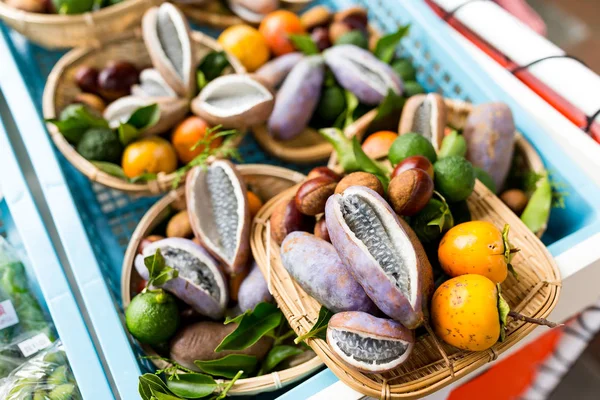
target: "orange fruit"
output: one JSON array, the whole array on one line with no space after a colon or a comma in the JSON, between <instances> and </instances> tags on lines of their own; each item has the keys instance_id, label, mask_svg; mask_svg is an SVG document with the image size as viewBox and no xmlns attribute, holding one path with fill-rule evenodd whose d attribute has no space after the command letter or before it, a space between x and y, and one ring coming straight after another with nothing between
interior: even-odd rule
<instances>
[{"instance_id":1,"label":"orange fruit","mask_svg":"<svg viewBox=\"0 0 600 400\"><path fill-rule=\"evenodd\" d=\"M127 177L132 178L139 176L145 173L156 173L163 172L168 174L175 171L178 165L176 152L171 143L164 139L159 137L147 137L130 144L125 148L122 159L122 165L124 173Z\"/></svg>"},{"instance_id":2,"label":"orange fruit","mask_svg":"<svg viewBox=\"0 0 600 400\"><path fill-rule=\"evenodd\" d=\"M371 158L376 159L382 158L387 156L390 148L395 140L398 136L398 134L394 132L390 131L379 131L369 135L362 145L362 148L367 155Z\"/></svg>"},{"instance_id":3,"label":"orange fruit","mask_svg":"<svg viewBox=\"0 0 600 400\"><path fill-rule=\"evenodd\" d=\"M235 56L241 62L248 72L253 72L268 61L270 57L269 48L263 36L254 28L250 26L241 24L229 27L222 32L218 39L219 44L228 52Z\"/></svg>"},{"instance_id":4,"label":"orange fruit","mask_svg":"<svg viewBox=\"0 0 600 400\"><path fill-rule=\"evenodd\" d=\"M193 160L197 156L205 150L205 145L199 145L193 151L192 149L198 142L200 140L204 138L208 125L202 118L195 116L190 116L180 123L174 130L171 140L177 154L182 163L186 164ZM211 142L210 147L212 149L219 147L222 142L222 138L217 138Z\"/></svg>"},{"instance_id":5,"label":"orange fruit","mask_svg":"<svg viewBox=\"0 0 600 400\"><path fill-rule=\"evenodd\" d=\"M261 208L262 208L263 204L262 200L254 193L250 191L247 191L247 196L251 217L251 219L253 219Z\"/></svg>"},{"instance_id":6,"label":"orange fruit","mask_svg":"<svg viewBox=\"0 0 600 400\"><path fill-rule=\"evenodd\" d=\"M277 56L293 52L296 50L288 35L293 34L302 34L306 32L302 24L298 15L290 11L284 10L277 10L266 15L259 26L259 30L272 52Z\"/></svg>"}]
</instances>

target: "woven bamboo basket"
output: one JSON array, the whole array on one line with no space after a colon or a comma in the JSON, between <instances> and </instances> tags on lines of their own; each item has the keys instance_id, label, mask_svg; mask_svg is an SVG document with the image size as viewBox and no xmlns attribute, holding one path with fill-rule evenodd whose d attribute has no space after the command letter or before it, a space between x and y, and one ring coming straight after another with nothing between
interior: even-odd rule
<instances>
[{"instance_id":1,"label":"woven bamboo basket","mask_svg":"<svg viewBox=\"0 0 600 400\"><path fill-rule=\"evenodd\" d=\"M43 94L43 110L44 118L56 118L60 111L73 102L75 97L80 91L75 82L74 76L78 68L83 65L95 66L101 68L109 60L115 59L130 61L139 67L146 67L151 65L151 61L143 41L140 30L122 34L119 38L106 43L100 48L80 48L71 50L59 60L49 75ZM68 161L91 180L111 188L133 194L145 195L156 194L170 190L176 177L175 173L167 174L159 173L156 180L143 183L132 183L106 173L100 170L92 163L80 155L76 150L52 124L47 124L48 130L55 144ZM220 45L213 39L199 32L193 32L192 37L198 61L210 51L221 49ZM229 72L244 73L246 69L233 57L228 57L233 68Z\"/></svg>"},{"instance_id":2,"label":"woven bamboo basket","mask_svg":"<svg viewBox=\"0 0 600 400\"><path fill-rule=\"evenodd\" d=\"M199 6L188 4L177 4L188 18L199 24L211 26L217 28L226 28L234 25L248 23L230 11L223 1L213 1L205 5ZM282 8L295 12L300 10L312 2L312 0L282 0Z\"/></svg>"},{"instance_id":3,"label":"woven bamboo basket","mask_svg":"<svg viewBox=\"0 0 600 400\"><path fill-rule=\"evenodd\" d=\"M540 156L531 144L518 132L516 132L515 139L515 153L523 162L522 167L527 171L531 171L539 173L543 173L545 169L543 162ZM448 125L453 128L462 130L465 126L468 117L474 106L470 103L459 100L451 99L444 99L447 110ZM360 118L351 125L346 128L345 133L347 137L357 137L360 142L369 131L369 127L373 121L376 115L376 110L372 110ZM328 167L339 172L341 169L337 161L336 153L332 153L328 163ZM535 233L540 239L547 227L547 221L544 226Z\"/></svg>"},{"instance_id":4,"label":"woven bamboo basket","mask_svg":"<svg viewBox=\"0 0 600 400\"><path fill-rule=\"evenodd\" d=\"M17 9L0 1L0 18L9 26L25 36L30 40L42 46L49 48L66 48L78 46L88 46L99 47L102 43L112 39L121 33L138 25L145 11L154 6L161 4L165 0L126 0L120 3L95 11L77 15L68 15L33 13Z\"/></svg>"},{"instance_id":5,"label":"woven bamboo basket","mask_svg":"<svg viewBox=\"0 0 600 400\"><path fill-rule=\"evenodd\" d=\"M185 195L184 188L182 187L165 196L152 207L148 211L140 221L133 234L125 254L122 271L121 289L124 309L130 303L133 293L140 283L141 279L133 266L136 254L142 239L150 234L172 214L174 201L182 202ZM243 177L249 189L265 201L270 199L294 185L303 180L306 176L294 171L279 167L256 164L238 165L238 169ZM237 380L229 393L233 395L251 395L263 392L275 390L301 379L321 367L322 363L318 357L314 357L306 361L302 361L296 366L274 373L257 377ZM155 351L149 346L143 345L143 349L147 355L156 355ZM152 360L157 368L163 368L167 365L164 361Z\"/></svg>"},{"instance_id":6,"label":"woven bamboo basket","mask_svg":"<svg viewBox=\"0 0 600 400\"><path fill-rule=\"evenodd\" d=\"M432 337L427 334L418 337L412 354L406 363L386 374L365 374L346 366L336 356L325 341L320 339L307 339L308 344L334 373L341 380L352 388L368 396L384 399L415 399L424 397L474 371L495 359L530 333L536 326L510 320L506 340L486 351L474 352L461 351L446 344L442 344L453 365L453 374L438 350ZM512 263L519 275L519 280L510 275L502 285L502 293L513 310L532 317L546 317L555 306L559 297L561 281L558 268L546 248L534 234L492 193L481 183L477 181L474 193L468 198L468 204L474 219L490 221L500 229L507 223L511 225L511 242L521 250ZM251 247L254 256L270 285L274 296L289 322L298 335L308 332L317 320L320 308L319 304L298 286L281 264L280 248L270 236L268 221L276 205L293 197L298 189L299 184L269 201L260 211L254 221L251 236Z\"/></svg>"}]
</instances>

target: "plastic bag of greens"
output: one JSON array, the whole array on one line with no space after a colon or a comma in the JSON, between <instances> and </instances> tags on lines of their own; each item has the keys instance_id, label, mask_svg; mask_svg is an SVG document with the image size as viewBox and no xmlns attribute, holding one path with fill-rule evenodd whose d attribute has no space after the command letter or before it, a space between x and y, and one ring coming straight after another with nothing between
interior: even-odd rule
<instances>
[{"instance_id":1,"label":"plastic bag of greens","mask_svg":"<svg viewBox=\"0 0 600 400\"><path fill-rule=\"evenodd\" d=\"M18 257L13 247L0 236L0 378L5 376L40 350L49 346L54 339L53 327L44 314L39 304L30 289L24 266Z\"/></svg>"},{"instance_id":2,"label":"plastic bag of greens","mask_svg":"<svg viewBox=\"0 0 600 400\"><path fill-rule=\"evenodd\" d=\"M0 381L0 398L6 400L81 400L82 398L75 381L61 342L57 340L53 346L35 356L15 370L7 377Z\"/></svg>"}]
</instances>

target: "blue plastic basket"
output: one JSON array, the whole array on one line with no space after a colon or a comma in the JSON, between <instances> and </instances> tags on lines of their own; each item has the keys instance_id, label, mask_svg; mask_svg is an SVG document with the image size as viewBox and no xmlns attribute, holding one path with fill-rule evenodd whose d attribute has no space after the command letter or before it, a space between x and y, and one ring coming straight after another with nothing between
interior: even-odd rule
<instances>
[{"instance_id":1,"label":"blue plastic basket","mask_svg":"<svg viewBox=\"0 0 600 400\"><path fill-rule=\"evenodd\" d=\"M8 46L13 57L8 59L5 76L0 81L0 86L6 94L8 105L14 115L53 218L87 310L95 333L99 340L99 350L104 358L121 397L125 399L137 399L137 376L141 370L120 320L120 280L122 259L129 237L142 215L156 199L150 198L135 198L92 184L53 150L40 118L42 92L46 77L62 53L42 49L25 41L21 36L3 28L0 46ZM429 91L436 91L446 96L474 102L503 101L511 106L519 129L541 154L554 179L570 195L565 198L566 208L553 210L547 232L543 239L554 256L600 231L600 204L594 201L600 192L585 175L518 105L518 101L487 77L484 71L451 39L450 30L420 1L338 0L315 2L338 8L359 4L369 9L371 20L381 31L391 31L401 24L411 23L410 36L404 40L400 54L412 59L418 69L418 81ZM273 160L263 153L252 138L247 137L241 149L245 162L275 164L302 170L307 169Z\"/></svg>"},{"instance_id":2,"label":"blue plastic basket","mask_svg":"<svg viewBox=\"0 0 600 400\"><path fill-rule=\"evenodd\" d=\"M9 143L6 129L0 120L0 185L5 199L0 199L0 235L8 239L21 255L33 282L37 281L40 285L32 287L41 304L51 316L59 336L61 338L80 390L84 398L102 400L114 399L113 393L92 339L86 327L83 316L72 292L60 262L36 207L19 165ZM9 118L6 113L2 118L7 125ZM3 107L1 93L0 94L0 111Z\"/></svg>"}]
</instances>

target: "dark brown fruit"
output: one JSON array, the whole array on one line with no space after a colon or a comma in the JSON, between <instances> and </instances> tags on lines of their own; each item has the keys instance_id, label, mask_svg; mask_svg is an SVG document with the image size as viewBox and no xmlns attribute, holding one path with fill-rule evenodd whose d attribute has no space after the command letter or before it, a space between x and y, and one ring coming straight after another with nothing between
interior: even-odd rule
<instances>
[{"instance_id":1,"label":"dark brown fruit","mask_svg":"<svg viewBox=\"0 0 600 400\"><path fill-rule=\"evenodd\" d=\"M314 233L315 236L319 238L328 242L331 242L328 229L327 228L325 216L323 215L317 222L315 226Z\"/></svg>"},{"instance_id":2,"label":"dark brown fruit","mask_svg":"<svg viewBox=\"0 0 600 400\"><path fill-rule=\"evenodd\" d=\"M323 176L308 180L301 185L295 197L296 208L302 213L311 216L315 216L324 212L327 200L334 192L338 183L334 180L328 177Z\"/></svg>"},{"instance_id":3,"label":"dark brown fruit","mask_svg":"<svg viewBox=\"0 0 600 400\"><path fill-rule=\"evenodd\" d=\"M335 22L342 22L346 24L353 30L361 30L366 31L368 22L368 15L367 10L361 7L350 7L335 14L334 19Z\"/></svg>"},{"instance_id":4,"label":"dark brown fruit","mask_svg":"<svg viewBox=\"0 0 600 400\"><path fill-rule=\"evenodd\" d=\"M108 101L112 101L130 94L130 90L131 86L139 82L139 70L132 64L125 61L112 61L107 64L107 66L98 73L98 86L100 94Z\"/></svg>"},{"instance_id":5,"label":"dark brown fruit","mask_svg":"<svg viewBox=\"0 0 600 400\"><path fill-rule=\"evenodd\" d=\"M422 170L426 172L434 180L434 170L433 165L427 158L422 156L417 155L415 156L411 156L406 158L395 167L392 173L392 178L393 178L399 175L403 172L408 170L417 168Z\"/></svg>"},{"instance_id":6,"label":"dark brown fruit","mask_svg":"<svg viewBox=\"0 0 600 400\"><path fill-rule=\"evenodd\" d=\"M520 215L524 210L529 200L526 194L522 191L518 189L511 189L504 192L500 195L500 198L516 215Z\"/></svg>"},{"instance_id":7,"label":"dark brown fruit","mask_svg":"<svg viewBox=\"0 0 600 400\"><path fill-rule=\"evenodd\" d=\"M322 177L322 176L331 178L331 179L339 182L342 178L342 176L338 174L329 168L327 167L315 167L308 173L307 178L308 180L318 177Z\"/></svg>"},{"instance_id":8,"label":"dark brown fruit","mask_svg":"<svg viewBox=\"0 0 600 400\"><path fill-rule=\"evenodd\" d=\"M89 66L82 66L77 69L75 76L75 81L79 88L84 92L96 94L98 93L98 77L99 73L97 69Z\"/></svg>"},{"instance_id":9,"label":"dark brown fruit","mask_svg":"<svg viewBox=\"0 0 600 400\"><path fill-rule=\"evenodd\" d=\"M294 198L288 199L290 200L280 202L276 207L273 212L270 219L271 233L271 237L280 245L288 234L295 231L302 231L309 232L313 229L315 220L313 218L303 214L297 209Z\"/></svg>"},{"instance_id":10,"label":"dark brown fruit","mask_svg":"<svg viewBox=\"0 0 600 400\"><path fill-rule=\"evenodd\" d=\"M404 216L411 216L422 210L427 204L431 198L433 193L434 185L433 181L429 175L424 171L420 169L410 169L393 178L388 187L388 195L391 206L397 214Z\"/></svg>"},{"instance_id":11,"label":"dark brown fruit","mask_svg":"<svg viewBox=\"0 0 600 400\"><path fill-rule=\"evenodd\" d=\"M379 195L384 196L384 190L383 186L381 182L375 175L365 172L355 172L348 175L341 180L336 187L335 192L336 194L340 194L350 186L363 186L373 190L379 194Z\"/></svg>"},{"instance_id":12,"label":"dark brown fruit","mask_svg":"<svg viewBox=\"0 0 600 400\"><path fill-rule=\"evenodd\" d=\"M314 42L319 50L319 51L323 51L331 46L332 44L330 40L329 31L328 27L316 27L311 33L311 37Z\"/></svg>"}]
</instances>

